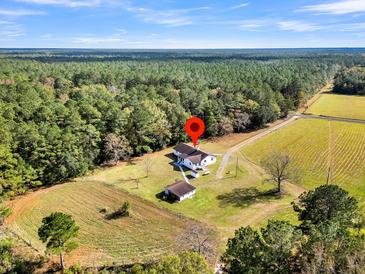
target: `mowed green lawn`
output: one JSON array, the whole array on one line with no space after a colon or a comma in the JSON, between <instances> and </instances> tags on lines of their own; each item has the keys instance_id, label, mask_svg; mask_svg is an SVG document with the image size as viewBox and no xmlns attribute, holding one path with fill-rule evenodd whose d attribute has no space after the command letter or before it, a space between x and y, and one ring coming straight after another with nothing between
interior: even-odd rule
<instances>
[{"instance_id":1,"label":"mowed green lawn","mask_svg":"<svg viewBox=\"0 0 365 274\"><path fill-rule=\"evenodd\" d=\"M157 194L163 191L164 187L183 177L179 169L172 165L174 160L170 148L133 160L132 164L123 163L111 168L98 169L91 175L78 178L71 182L35 192L12 201L13 215L8 219L11 229L39 250L44 251L44 245L38 241L37 231L42 218L57 210L71 214L80 227L80 235L78 239L80 246L68 259L68 263L79 262L85 265L98 265L116 263L121 264L127 263L144 262L155 259L164 254L183 249L176 243L176 236L184 232L187 224L193 219L206 223L205 227L214 228L219 240L219 251L223 252L228 237L232 236L235 229L247 225L259 226L273 216L291 211L290 202L297 196L289 191L286 195L279 197L268 193L275 185L263 182L262 173L253 167L241 154L233 155L225 170L224 178L220 180L214 178L222 156L218 154L218 162L209 168L212 174L189 180L198 189L194 198L173 204L160 200ZM212 153L224 153L227 148L246 138L250 137L253 133L235 135L202 143L201 148ZM117 220L106 220L100 210L106 207L110 213L126 201L131 203L131 217ZM150 173L146 178L145 163L147 158L152 162Z\"/></svg>"},{"instance_id":2,"label":"mowed green lawn","mask_svg":"<svg viewBox=\"0 0 365 274\"><path fill-rule=\"evenodd\" d=\"M159 199L156 195L165 189L163 188L178 179L183 179L181 172L172 165L174 159L172 155L172 149L167 149L135 160L132 165L124 165L97 171L91 176L82 179L86 181L94 180L101 181L135 194L166 208L207 223L216 227L220 235L221 247L225 246L227 238L232 236L235 229L245 225L256 225L266 220L280 211L288 209L293 198L290 194L280 197L265 194L275 186L263 181L261 174L254 169L247 166L247 162L239 155L234 155L228 164L223 179L217 180L215 174L222 157L218 155L218 163L209 167L211 175L189 180L198 190L194 198L171 204ZM224 151L221 143L203 143L201 148L212 153ZM153 163L149 177L145 175L144 160L148 156ZM236 177L236 170L237 156L238 158L238 169ZM138 178L138 185L135 179ZM190 175L187 170L186 175Z\"/></svg>"},{"instance_id":3,"label":"mowed green lawn","mask_svg":"<svg viewBox=\"0 0 365 274\"><path fill-rule=\"evenodd\" d=\"M326 183L329 166L331 166L332 175L331 183L337 184L346 189L353 195L364 200L365 195L365 125L341 122L329 122L324 120L306 119L301 119L282 129L271 134L249 146L243 149L243 153L252 160L257 163L262 159L274 151L280 151L287 152L292 158L294 162L302 171L303 176L301 185L309 189Z\"/></svg>"},{"instance_id":4,"label":"mowed green lawn","mask_svg":"<svg viewBox=\"0 0 365 274\"><path fill-rule=\"evenodd\" d=\"M68 265L77 262L91 266L96 265L127 264L155 260L162 256L182 249L181 243L176 242L176 237L185 231L187 224L193 221L186 218L167 211L149 202L128 194L113 187L97 181L80 181L60 185L32 193L13 201L13 213L7 221L11 229L40 251L44 251L44 246L38 239L37 230L41 223L42 218L55 211L59 211L71 214L80 228L78 240L80 247L65 259ZM114 220L108 220L100 210L104 208L111 212L121 206L125 201L129 201L131 205L131 216Z\"/></svg>"},{"instance_id":5,"label":"mowed green lawn","mask_svg":"<svg viewBox=\"0 0 365 274\"><path fill-rule=\"evenodd\" d=\"M321 95L319 99L313 104L309 108L306 112L307 114L321 115L339 117L357 119L365 120L365 96L358 96L342 95L330 93L326 93Z\"/></svg>"}]
</instances>

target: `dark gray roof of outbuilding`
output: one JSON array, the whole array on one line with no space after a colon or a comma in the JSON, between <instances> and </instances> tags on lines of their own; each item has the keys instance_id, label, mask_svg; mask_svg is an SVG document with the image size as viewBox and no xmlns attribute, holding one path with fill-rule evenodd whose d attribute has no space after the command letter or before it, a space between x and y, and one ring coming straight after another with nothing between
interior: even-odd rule
<instances>
[{"instance_id":1,"label":"dark gray roof of outbuilding","mask_svg":"<svg viewBox=\"0 0 365 274\"><path fill-rule=\"evenodd\" d=\"M179 180L175 180L177 181L173 184L166 186L165 189L167 189L167 190L175 195L180 198L181 197L195 190L196 188L190 184L185 182L186 181Z\"/></svg>"}]
</instances>

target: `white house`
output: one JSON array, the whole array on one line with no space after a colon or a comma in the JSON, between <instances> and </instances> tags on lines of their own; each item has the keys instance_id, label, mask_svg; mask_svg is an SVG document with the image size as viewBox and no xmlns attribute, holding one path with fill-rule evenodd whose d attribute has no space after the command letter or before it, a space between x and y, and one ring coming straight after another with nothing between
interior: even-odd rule
<instances>
[{"instance_id":1,"label":"white house","mask_svg":"<svg viewBox=\"0 0 365 274\"><path fill-rule=\"evenodd\" d=\"M168 195L172 195L179 202L189 198L192 198L195 194L196 192L196 188L190 184L184 181L180 180L176 180L175 183L165 187L165 194Z\"/></svg>"},{"instance_id":2,"label":"white house","mask_svg":"<svg viewBox=\"0 0 365 274\"><path fill-rule=\"evenodd\" d=\"M203 169L207 166L215 163L216 161L216 156L213 155L200 150L184 143L180 143L175 147L174 148L173 154L177 157L177 163L183 165L188 168L192 170L196 170Z\"/></svg>"}]
</instances>

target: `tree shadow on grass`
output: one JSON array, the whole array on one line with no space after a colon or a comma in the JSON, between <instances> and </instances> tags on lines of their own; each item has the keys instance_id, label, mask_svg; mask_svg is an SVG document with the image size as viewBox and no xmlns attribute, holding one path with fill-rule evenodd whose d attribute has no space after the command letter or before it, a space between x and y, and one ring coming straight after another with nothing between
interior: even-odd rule
<instances>
[{"instance_id":1,"label":"tree shadow on grass","mask_svg":"<svg viewBox=\"0 0 365 274\"><path fill-rule=\"evenodd\" d=\"M167 195L166 196L165 191L163 191L161 192L156 194L155 197L161 201L166 202L170 204L173 204L177 202L176 197L174 197L171 195Z\"/></svg>"},{"instance_id":2,"label":"tree shadow on grass","mask_svg":"<svg viewBox=\"0 0 365 274\"><path fill-rule=\"evenodd\" d=\"M126 183L134 182L137 185L136 181L139 180L141 180L147 178L147 176L138 176L140 177L135 177L121 178L114 181L119 184Z\"/></svg>"},{"instance_id":3,"label":"tree shadow on grass","mask_svg":"<svg viewBox=\"0 0 365 274\"><path fill-rule=\"evenodd\" d=\"M254 187L248 188L237 188L230 192L218 195L217 198L220 202L220 207L225 207L231 205L244 208L256 203L264 202L268 202L273 200L277 200L283 198L274 190L264 191L260 191Z\"/></svg>"}]
</instances>

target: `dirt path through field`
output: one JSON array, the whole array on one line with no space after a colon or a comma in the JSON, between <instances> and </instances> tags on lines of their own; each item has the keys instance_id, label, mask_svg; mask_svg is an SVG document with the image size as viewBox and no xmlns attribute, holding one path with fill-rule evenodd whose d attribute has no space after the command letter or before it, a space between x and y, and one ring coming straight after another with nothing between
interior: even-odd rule
<instances>
[{"instance_id":1,"label":"dirt path through field","mask_svg":"<svg viewBox=\"0 0 365 274\"><path fill-rule=\"evenodd\" d=\"M243 141L227 150L223 157L222 161L216 173L216 179L219 179L223 178L223 173L227 164L228 164L231 155L239 151L246 146L251 144L273 132L278 130L288 125L294 121L300 119L317 119L331 121L346 122L350 123L365 124L365 120L361 120L348 118L343 118L327 116L307 115L300 114L296 114L281 123L274 126L270 127L266 130L250 138Z\"/></svg>"},{"instance_id":2,"label":"dirt path through field","mask_svg":"<svg viewBox=\"0 0 365 274\"><path fill-rule=\"evenodd\" d=\"M297 119L298 119L298 115L294 115L281 123L274 126L270 127L264 131L259 133L256 135L234 146L227 150L227 151L224 155L216 174L216 179L220 179L223 178L223 173L227 164L228 164L231 155L239 151L244 147L251 144L256 141L271 133L284 127L288 125Z\"/></svg>"},{"instance_id":3,"label":"dirt path through field","mask_svg":"<svg viewBox=\"0 0 365 274\"><path fill-rule=\"evenodd\" d=\"M335 117L331 116L317 115L297 115L298 119L317 119L324 120L341 122L352 123L361 124L365 124L365 120L348 118Z\"/></svg>"},{"instance_id":4,"label":"dirt path through field","mask_svg":"<svg viewBox=\"0 0 365 274\"><path fill-rule=\"evenodd\" d=\"M241 142L227 150L223 157L222 161L217 171L216 175L216 179L222 179L224 170L232 154L240 150L244 147L273 132L282 128L286 126L292 122L297 119L306 118L315 119L319 119L331 121L335 121L355 123L365 124L365 120L360 120L348 118L344 118L327 116L323 116L313 115L306 113L307 109L319 99L323 93L331 91L333 87L333 83L331 82L325 86L307 102L306 106L299 109L297 113L280 123L272 126L252 137Z\"/></svg>"}]
</instances>

